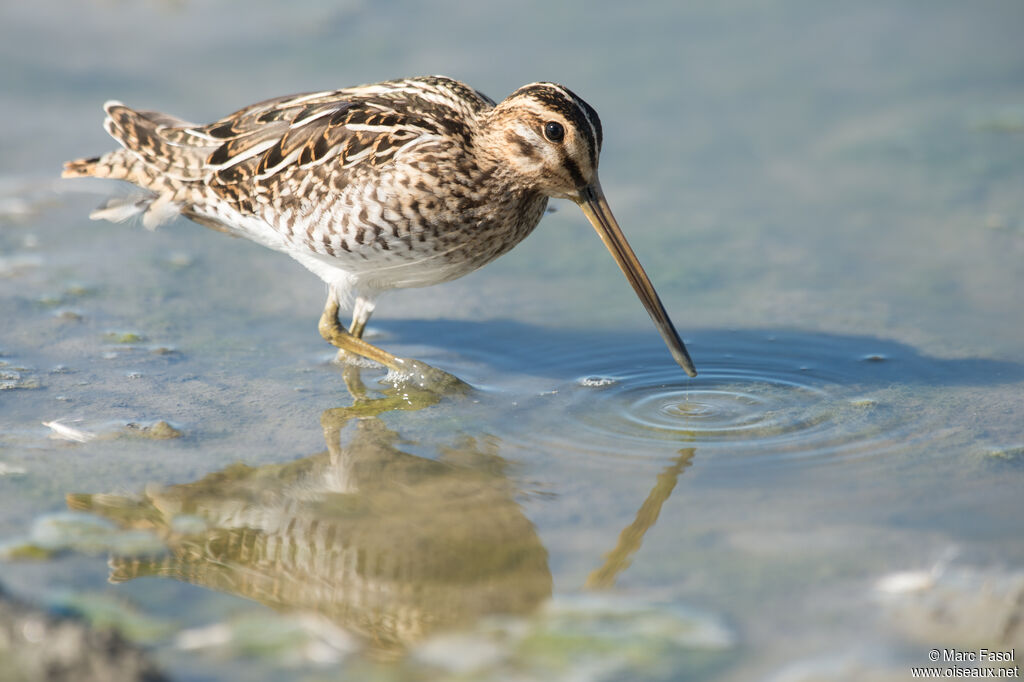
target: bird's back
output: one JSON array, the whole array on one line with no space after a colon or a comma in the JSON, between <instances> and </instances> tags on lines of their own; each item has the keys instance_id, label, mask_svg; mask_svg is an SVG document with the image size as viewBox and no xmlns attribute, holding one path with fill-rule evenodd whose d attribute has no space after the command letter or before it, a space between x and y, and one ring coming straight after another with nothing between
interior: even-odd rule
<instances>
[{"instance_id":1,"label":"bird's back","mask_svg":"<svg viewBox=\"0 0 1024 682\"><path fill-rule=\"evenodd\" d=\"M199 126L161 112L134 110L115 100L106 102L104 128L124 148L102 156L69 162L65 167L64 177L91 176L126 180L159 194L191 182L210 189L214 194L249 210L265 200L260 195L281 193L281 180L302 181L331 159L332 181L337 190L366 167L380 169L402 148L431 136L448 135L465 139L470 133L466 123L494 105L490 99L455 80L439 77L423 77L329 91L274 98L244 108L207 125Z\"/></svg>"},{"instance_id":2,"label":"bird's back","mask_svg":"<svg viewBox=\"0 0 1024 682\"><path fill-rule=\"evenodd\" d=\"M482 116L494 106L494 101L460 82L442 77L419 77L337 90L276 98L254 104L207 125L198 126L159 112L135 111L118 102L107 102L104 127L124 148L100 157L70 162L64 176L94 176L127 180L151 192L144 198L116 200L93 214L93 218L123 219L140 212L149 228L179 213L208 226L251 239L293 256L318 273L323 262L351 273L372 272L380 288L427 285L460 276L483 265L518 243L538 222L547 200L538 195L496 192L489 168L482 167L474 153L474 136Z\"/></svg>"}]
</instances>

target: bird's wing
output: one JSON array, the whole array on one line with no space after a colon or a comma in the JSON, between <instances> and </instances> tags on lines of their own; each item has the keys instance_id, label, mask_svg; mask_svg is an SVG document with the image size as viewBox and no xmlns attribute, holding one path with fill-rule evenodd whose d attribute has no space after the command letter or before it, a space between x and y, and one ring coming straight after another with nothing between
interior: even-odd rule
<instances>
[{"instance_id":1,"label":"bird's wing","mask_svg":"<svg viewBox=\"0 0 1024 682\"><path fill-rule=\"evenodd\" d=\"M337 90L280 97L253 104L208 125L198 126L160 112L134 111L116 100L106 103L106 130L136 157L167 176L183 181L205 181L211 185L232 186L236 192L258 191L282 174L314 168L332 159L342 168L353 169L361 165L378 166L390 161L398 150L420 139L445 135L456 138L470 136L464 119L493 106L493 101L462 83L442 77L419 77Z\"/></svg>"},{"instance_id":2,"label":"bird's wing","mask_svg":"<svg viewBox=\"0 0 1024 682\"><path fill-rule=\"evenodd\" d=\"M451 84L465 88L461 83L444 79L409 79L353 88L272 99L246 108L207 126L168 128L161 133L169 142L205 152L203 167L211 185L234 186L235 190L272 185L276 179L315 168L332 159L332 168L351 173L361 167L381 166L392 160L399 150L417 143L445 136L469 138L470 132L463 120L491 104L477 93L471 100L450 95Z\"/></svg>"}]
</instances>

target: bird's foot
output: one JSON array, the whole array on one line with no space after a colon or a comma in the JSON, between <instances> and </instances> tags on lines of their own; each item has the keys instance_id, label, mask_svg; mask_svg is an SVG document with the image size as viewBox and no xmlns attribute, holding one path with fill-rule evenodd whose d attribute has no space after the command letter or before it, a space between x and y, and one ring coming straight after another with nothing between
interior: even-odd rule
<instances>
[{"instance_id":1,"label":"bird's foot","mask_svg":"<svg viewBox=\"0 0 1024 682\"><path fill-rule=\"evenodd\" d=\"M399 386L408 385L437 394L463 394L472 390L471 386L452 374L436 368L417 360L408 358L395 358L395 367L391 367L384 381Z\"/></svg>"},{"instance_id":2,"label":"bird's foot","mask_svg":"<svg viewBox=\"0 0 1024 682\"><path fill-rule=\"evenodd\" d=\"M439 395L465 393L471 391L472 387L454 375L417 360L409 358L394 357L392 365L387 365L388 373L381 381L399 387L410 386ZM368 368L377 368L382 364L343 349L338 349L334 362L345 367Z\"/></svg>"}]
</instances>

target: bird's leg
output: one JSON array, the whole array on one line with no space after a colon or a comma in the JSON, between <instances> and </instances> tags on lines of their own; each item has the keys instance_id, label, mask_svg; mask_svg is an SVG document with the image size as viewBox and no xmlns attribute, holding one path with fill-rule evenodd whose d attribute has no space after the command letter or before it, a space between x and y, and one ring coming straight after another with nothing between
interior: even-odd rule
<instances>
[{"instance_id":1,"label":"bird's leg","mask_svg":"<svg viewBox=\"0 0 1024 682\"><path fill-rule=\"evenodd\" d=\"M332 287L329 292L327 301L319 323L319 330L323 338L336 347L342 350L371 360L391 369L402 371L402 365L397 357L361 339L362 328L358 329L359 335L352 334L341 325L338 320L339 304L336 294Z\"/></svg>"},{"instance_id":2,"label":"bird's leg","mask_svg":"<svg viewBox=\"0 0 1024 682\"><path fill-rule=\"evenodd\" d=\"M367 323L375 308L375 303L366 298L360 296L356 298L353 310L352 321L348 332L353 336L361 339Z\"/></svg>"},{"instance_id":3,"label":"bird's leg","mask_svg":"<svg viewBox=\"0 0 1024 682\"><path fill-rule=\"evenodd\" d=\"M361 339L367 321L373 310L373 304L358 298L351 332L345 329L338 321L339 304L336 292L330 287L326 304L319 322L319 330L323 338L339 349L339 355L350 353L370 360L386 367L398 375L400 383L411 383L432 391L446 392L455 389L465 389L469 386L454 376L413 359L400 358Z\"/></svg>"}]
</instances>

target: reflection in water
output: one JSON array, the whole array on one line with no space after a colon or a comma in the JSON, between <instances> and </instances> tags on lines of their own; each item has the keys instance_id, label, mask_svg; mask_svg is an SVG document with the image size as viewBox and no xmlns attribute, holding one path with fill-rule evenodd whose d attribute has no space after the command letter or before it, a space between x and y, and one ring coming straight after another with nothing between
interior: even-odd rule
<instances>
[{"instance_id":1,"label":"reflection in water","mask_svg":"<svg viewBox=\"0 0 1024 682\"><path fill-rule=\"evenodd\" d=\"M605 556L605 563L589 575L585 585L589 589L599 590L613 587L616 579L630 564L631 557L638 550L647 531L657 520L663 504L671 494L681 473L691 464L696 452L695 448L685 448L679 451L678 457L658 475L654 486L637 513L634 522L621 532L616 547Z\"/></svg>"},{"instance_id":2,"label":"reflection in water","mask_svg":"<svg viewBox=\"0 0 1024 682\"><path fill-rule=\"evenodd\" d=\"M238 463L193 483L150 489L137 498L105 494L69 494L68 507L100 514L124 527L147 528L158 533L170 551L163 557L116 557L111 560L112 583L145 576L169 577L252 599L281 610L319 613L366 641L371 654L391 657L434 630L469 624L488 613L526 614L551 596L552 584L546 552L534 528L514 499L517 491L504 474L505 461L473 439L443 451L439 460L419 458L397 449L403 439L376 416L395 409L419 409L437 401L434 396L392 392L381 399L368 399L355 369L345 374L356 402L350 407L325 410L321 419L329 451L288 463L253 467Z\"/></svg>"}]
</instances>

